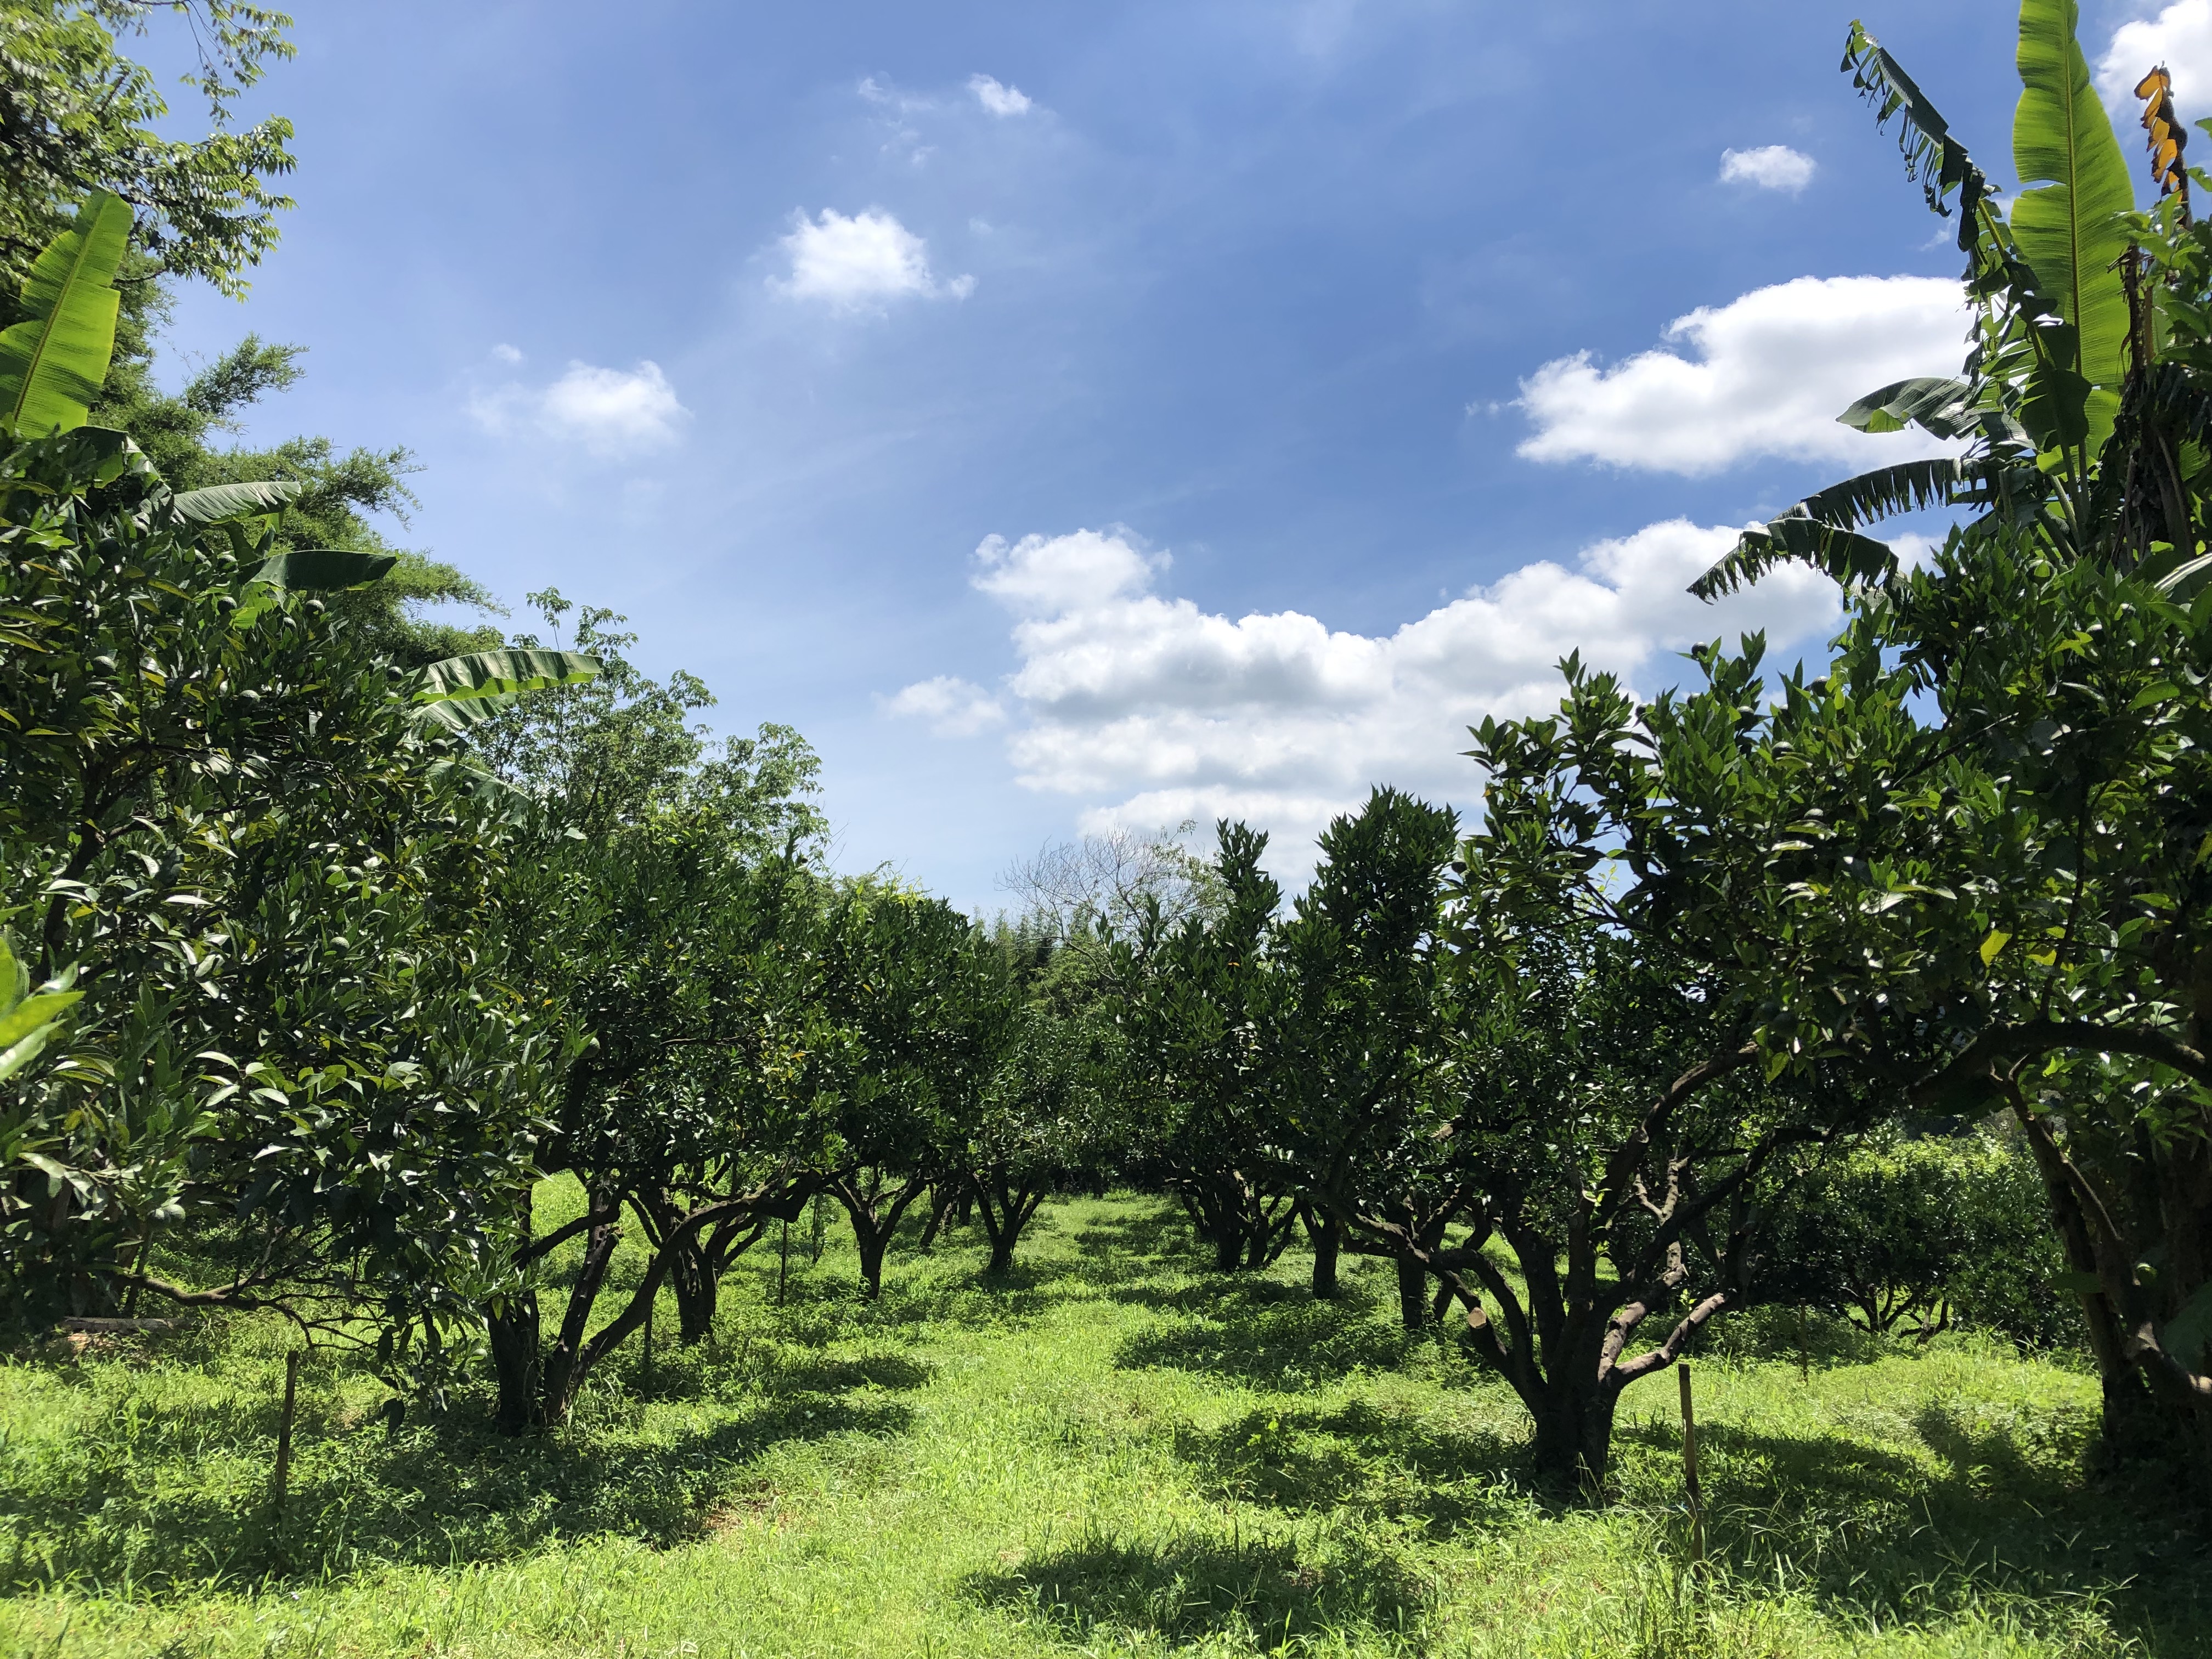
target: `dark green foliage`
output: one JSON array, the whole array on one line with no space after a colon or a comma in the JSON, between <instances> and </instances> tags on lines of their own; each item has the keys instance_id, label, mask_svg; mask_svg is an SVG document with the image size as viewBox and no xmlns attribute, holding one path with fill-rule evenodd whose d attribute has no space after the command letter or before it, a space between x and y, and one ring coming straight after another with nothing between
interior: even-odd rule
<instances>
[{"instance_id":1,"label":"dark green foliage","mask_svg":"<svg viewBox=\"0 0 2212 1659\"><path fill-rule=\"evenodd\" d=\"M161 1230L221 1214L236 1229L234 1280L210 1299L384 1304L399 1322L448 1313L458 1284L489 1269L487 1218L528 1168L531 1115L562 1040L515 1000L501 973L508 929L493 881L502 831L434 782L438 749L418 737L386 663L313 599L252 582L275 545L265 518L200 523L116 435L88 429L14 448L0 462L0 572L10 639L0 670L0 843L18 921L41 978L73 967L85 991L64 1063L16 1080L0 1116L8 1276L19 1307L110 1312L131 1285L173 1297L204 1294L138 1271Z\"/></svg>"},{"instance_id":2,"label":"dark green foliage","mask_svg":"<svg viewBox=\"0 0 2212 1659\"><path fill-rule=\"evenodd\" d=\"M1832 1158L1802 1175L1774 1210L1758 1245L1764 1260L1758 1282L1764 1297L1844 1316L1871 1334L1908 1333L1924 1339L1957 1324L1994 1332L2034 1348L2080 1343L2079 1313L2063 1287L2066 1267L2051 1228L2042 1183L2024 1146L1984 1133L1960 1136L1881 1137Z\"/></svg>"},{"instance_id":3,"label":"dark green foliage","mask_svg":"<svg viewBox=\"0 0 2212 1659\"><path fill-rule=\"evenodd\" d=\"M272 117L241 131L228 126L230 101L259 79L265 60L290 58L288 15L234 0L7 0L0 7L0 290L12 296L28 264L88 191L113 191L137 210L137 241L156 270L209 280L225 294L242 295L246 272L277 239L274 215L293 204L269 184L292 170L290 122ZM211 133L197 142L163 138L155 126L168 111L151 71L123 53L118 37L141 32L162 12L175 14L200 51L195 84L207 101Z\"/></svg>"},{"instance_id":4,"label":"dark green foliage","mask_svg":"<svg viewBox=\"0 0 2212 1659\"><path fill-rule=\"evenodd\" d=\"M540 1266L559 1237L533 1234L526 1206L517 1212L514 1267L526 1277L488 1307L505 1428L562 1421L593 1369L640 1327L664 1273L676 1286L684 1340L696 1342L712 1324L719 1278L773 1218L787 1219L807 1194L823 1135L820 1093L844 1041L824 1006L824 878L811 860L823 823L811 799L819 763L796 732L771 726L714 754L688 717L713 701L693 676L658 683L629 664L616 615L586 608L573 637L600 665L595 678L529 694L469 730L477 754L535 810L542 841L506 873L507 889L534 919L526 975L532 999L563 1010L592 1040L565 1073L536 1156L539 1170L574 1171L590 1200L585 1263L567 1285L562 1316L550 1337L539 1330ZM648 1282L626 1296L611 1320L592 1325L626 1211L657 1250ZM555 628L572 607L550 592L532 599Z\"/></svg>"},{"instance_id":5,"label":"dark green foliage","mask_svg":"<svg viewBox=\"0 0 2212 1659\"><path fill-rule=\"evenodd\" d=\"M1886 387L1846 413L1859 424L1905 420L1972 434L1953 499L1975 511L1925 566L1826 559L1822 537L1844 524L1807 517L1804 544L1781 550L1863 580L1826 673L1763 683L1759 641L1697 653L1706 684L1632 708L1616 684L1569 665L1571 856L1618 867L1622 915L1670 931L1725 980L1764 1064L1775 1076L1844 1066L1926 1111L2012 1116L2041 1176L2106 1389L2106 1453L2212 1474L2212 899L2204 754L2212 732L2205 432L2212 426L2212 235L2178 195L2136 215L2108 122L2092 94L2067 0L2025 0L2014 159L2033 188L2007 217L1926 100L1856 27L1848 59L1887 114L1905 112L1909 155L1942 168L1929 200L1960 190L1976 341L1959 385ZM1753 577L1766 555L1740 549L1705 586ZM1825 496L1847 521L1882 503L1846 485ZM1562 850L1536 836L1522 849L1532 871Z\"/></svg>"}]
</instances>

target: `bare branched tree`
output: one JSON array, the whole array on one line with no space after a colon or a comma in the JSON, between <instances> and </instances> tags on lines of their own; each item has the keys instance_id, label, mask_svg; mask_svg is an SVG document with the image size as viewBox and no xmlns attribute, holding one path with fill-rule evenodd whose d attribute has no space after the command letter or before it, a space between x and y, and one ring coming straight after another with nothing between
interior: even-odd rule
<instances>
[{"instance_id":1,"label":"bare branched tree","mask_svg":"<svg viewBox=\"0 0 2212 1659\"><path fill-rule=\"evenodd\" d=\"M1020 898L1026 915L1068 943L1094 936L1101 927L1114 936L1132 934L1149 901L1156 901L1164 918L1173 922L1218 908L1219 882L1206 856L1189 844L1198 828L1194 819L1172 827L1147 834L1121 828L1085 836L1078 841L1048 845L1002 873L998 885Z\"/></svg>"}]
</instances>

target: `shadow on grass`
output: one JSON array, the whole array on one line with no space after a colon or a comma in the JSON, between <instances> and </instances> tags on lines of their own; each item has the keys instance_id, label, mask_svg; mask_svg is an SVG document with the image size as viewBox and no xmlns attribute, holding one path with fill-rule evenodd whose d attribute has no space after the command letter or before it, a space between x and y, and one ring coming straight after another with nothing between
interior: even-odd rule
<instances>
[{"instance_id":1,"label":"shadow on grass","mask_svg":"<svg viewBox=\"0 0 2212 1659\"><path fill-rule=\"evenodd\" d=\"M1039 1555L1001 1572L975 1575L963 1583L964 1592L984 1606L1030 1619L1061 1640L1088 1645L1097 1634L1155 1637L1179 1644L1227 1635L1273 1644L1330 1633L1343 1638L1404 1629L1425 1605L1422 1588L1394 1557L1355 1542L1302 1553L1293 1541L1177 1538L1153 1545L1098 1540Z\"/></svg>"},{"instance_id":2,"label":"shadow on grass","mask_svg":"<svg viewBox=\"0 0 2212 1659\"><path fill-rule=\"evenodd\" d=\"M1257 1410L1210 1433L1188 1429L1177 1432L1174 1449L1223 1496L1295 1512L1325 1512L1345 1506L1419 1522L1434 1533L1516 1517L1527 1510L1526 1438L1489 1430L1443 1428L1413 1413L1389 1411L1357 1398L1329 1411Z\"/></svg>"},{"instance_id":3,"label":"shadow on grass","mask_svg":"<svg viewBox=\"0 0 2212 1659\"><path fill-rule=\"evenodd\" d=\"M2148 1492L2083 1484L2081 1455L2096 1423L2087 1408L1972 1419L1946 1407L1925 1407L1912 1425L1940 1464L1842 1434L1788 1435L1750 1431L1717 1421L1698 1425L1711 1553L1734 1577L1751 1584L1799 1583L1831 1612L1857 1625L1887 1626L1998 1607L2045 1637L2076 1641L2084 1629L2109 1632L2153 1659L2212 1655L2212 1575L2203 1571L2203 1537L2179 1528L2170 1506ZM1679 1431L1650 1419L1621 1429L1620 1443L1678 1456Z\"/></svg>"},{"instance_id":4,"label":"shadow on grass","mask_svg":"<svg viewBox=\"0 0 2212 1659\"><path fill-rule=\"evenodd\" d=\"M1116 1299L1194 1318L1146 1331L1123 1343L1114 1359L1121 1369L1172 1368L1273 1390L1311 1386L1361 1370L1391 1370L1433 1340L1425 1334L1412 1336L1370 1316L1374 1298L1353 1284L1331 1301L1316 1301L1305 1289L1271 1280L1220 1278L1173 1289L1133 1286L1110 1292Z\"/></svg>"},{"instance_id":5,"label":"shadow on grass","mask_svg":"<svg viewBox=\"0 0 2212 1659\"><path fill-rule=\"evenodd\" d=\"M1103 1270L1110 1277L1128 1278L1147 1277L1162 1271L1203 1272L1212 1269L1211 1252L1201 1247L1186 1215L1163 1200L1156 1206L1135 1215L1111 1215L1091 1218L1073 1237L1095 1276Z\"/></svg>"},{"instance_id":6,"label":"shadow on grass","mask_svg":"<svg viewBox=\"0 0 2212 1659\"><path fill-rule=\"evenodd\" d=\"M0 1537L0 1594L34 1593L65 1583L123 1585L158 1595L264 1579L327 1578L392 1563L434 1566L508 1559L579 1535L618 1535L665 1548L702 1535L719 1511L757 1505L764 1485L757 1461L776 1448L830 1441L842 1485L865 1488L894 1474L902 1459L893 1442L912 1425L912 1409L882 1391L920 1386L928 1370L896 1355L828 1362L802 1353L790 1364L764 1354L750 1396L724 1403L726 1419L667 1439L639 1432L637 1401L586 1395L574 1424L562 1431L507 1437L490 1428L488 1401L468 1397L447 1413L410 1419L397 1434L335 1420L326 1377L310 1385L302 1403L289 1498L281 1516L271 1509L268 1485L277 1427L276 1402L227 1402L105 1422L75 1439L65 1457L19 1458L0 1468L0 1512L11 1525L13 1540Z\"/></svg>"}]
</instances>

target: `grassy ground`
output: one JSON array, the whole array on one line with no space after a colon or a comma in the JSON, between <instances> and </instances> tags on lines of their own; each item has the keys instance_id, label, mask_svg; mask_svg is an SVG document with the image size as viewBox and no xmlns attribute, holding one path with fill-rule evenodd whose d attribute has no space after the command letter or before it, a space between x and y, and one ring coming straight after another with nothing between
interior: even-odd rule
<instances>
[{"instance_id":1,"label":"grassy ground","mask_svg":"<svg viewBox=\"0 0 2212 1659\"><path fill-rule=\"evenodd\" d=\"M775 1307L773 1252L740 1265L713 1343L638 1370L635 1348L592 1383L570 1429L516 1443L488 1433L481 1397L388 1431L373 1380L329 1358L305 1367L292 1505L280 1525L265 1510L286 1331L249 1319L131 1347L20 1357L0 1368L0 1650L27 1656L606 1656L608 1659L1065 1654L1809 1655L2212 1655L2212 1561L2203 1540L2076 1480L2095 1390L2077 1371L1947 1339L1924 1352L1833 1352L1811 1361L1708 1354L1697 1365L1717 1571L1705 1587L1682 1583L1673 1382L1632 1391L1620 1435L1620 1501L1601 1512L1547 1506L1519 1483L1523 1425L1512 1399L1432 1339L1401 1338L1384 1273L1355 1266L1346 1301L1321 1307L1303 1296L1297 1256L1265 1279L1212 1275L1161 1204L1116 1199L1049 1208L1011 1283L985 1285L970 1239L896 1258L882 1302L859 1304L836 1234L817 1268L797 1250L787 1306Z\"/></svg>"}]
</instances>

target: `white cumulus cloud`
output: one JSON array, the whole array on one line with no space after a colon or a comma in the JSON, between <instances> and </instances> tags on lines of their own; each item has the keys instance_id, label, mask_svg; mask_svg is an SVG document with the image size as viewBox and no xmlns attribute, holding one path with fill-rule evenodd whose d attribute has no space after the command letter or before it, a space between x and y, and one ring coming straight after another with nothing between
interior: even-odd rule
<instances>
[{"instance_id":1,"label":"white cumulus cloud","mask_svg":"<svg viewBox=\"0 0 2212 1659\"><path fill-rule=\"evenodd\" d=\"M1824 578L1792 566L1717 605L1705 605L1683 590L1731 544L1735 532L1673 520L1585 549L1573 566L1534 562L1381 636L1339 630L1297 611L1230 617L1155 591L1171 562L1114 530L984 541L975 555L973 584L1008 606L1018 665L996 694L945 677L907 687L885 706L963 733L1008 718L1007 752L1024 786L1075 799L1086 829L1241 817L1277 831L1292 869L1328 818L1383 781L1468 804L1480 793L1465 729L1487 714L1517 716L1550 708L1562 694L1555 663L1572 649L1601 666L1634 676L1695 641L1765 627L1778 642L1803 638L1835 619L1836 593Z\"/></svg>"},{"instance_id":2,"label":"white cumulus cloud","mask_svg":"<svg viewBox=\"0 0 2212 1659\"><path fill-rule=\"evenodd\" d=\"M573 361L560 379L537 389L514 383L474 398L470 404L471 415L487 429L501 435L526 430L578 444L593 453L610 458L633 455L666 447L678 439L689 414L659 365L647 360L626 371Z\"/></svg>"},{"instance_id":3,"label":"white cumulus cloud","mask_svg":"<svg viewBox=\"0 0 2212 1659\"><path fill-rule=\"evenodd\" d=\"M802 210L794 216L793 231L779 243L791 260L788 277L771 280L771 289L787 298L819 301L842 310L871 310L888 300L905 296L963 298L973 289L974 278L967 275L941 282L932 272L926 240L905 228L890 213L872 207L850 217L829 208L811 220Z\"/></svg>"},{"instance_id":4,"label":"white cumulus cloud","mask_svg":"<svg viewBox=\"0 0 2212 1659\"><path fill-rule=\"evenodd\" d=\"M1787 191L1794 194L1802 191L1813 177L1817 167L1812 158L1785 145L1771 145L1741 150L1732 149L1723 150L1719 177L1723 183L1746 183L1761 189Z\"/></svg>"},{"instance_id":5,"label":"white cumulus cloud","mask_svg":"<svg viewBox=\"0 0 2212 1659\"><path fill-rule=\"evenodd\" d=\"M885 712L895 716L924 719L938 736L968 737L1006 720L1006 712L999 700L981 688L957 677L939 676L906 687L883 702Z\"/></svg>"},{"instance_id":6,"label":"white cumulus cloud","mask_svg":"<svg viewBox=\"0 0 2212 1659\"><path fill-rule=\"evenodd\" d=\"M1032 107L1033 100L1017 88L1002 83L989 75L977 73L969 79L968 86L984 110L994 117L1005 118L1024 114Z\"/></svg>"},{"instance_id":7,"label":"white cumulus cloud","mask_svg":"<svg viewBox=\"0 0 2212 1659\"><path fill-rule=\"evenodd\" d=\"M2100 91L2121 119L2121 139L2132 155L2137 150L2128 124L2139 114L2133 89L2148 70L2162 62L2172 72L2174 100L2185 117L2212 112L2212 0L2177 0L2150 17L2121 24L2099 63L2096 77ZM2200 146L2207 142L2203 134L2191 134Z\"/></svg>"},{"instance_id":8,"label":"white cumulus cloud","mask_svg":"<svg viewBox=\"0 0 2212 1659\"><path fill-rule=\"evenodd\" d=\"M1686 350L1659 349L1601 368L1587 351L1545 363L1522 383L1518 404L1536 428L1517 453L1538 461L1585 459L1693 476L1711 473L1751 457L1770 456L1873 465L1942 451L1940 446L1917 431L1875 437L1844 427L1834 417L1854 400L1881 386L1913 375L1955 374L1965 355L1966 319L1960 284L1953 279L1903 276L1804 277L1753 291L1720 307L1701 307L1671 323L1663 337Z\"/></svg>"}]
</instances>

